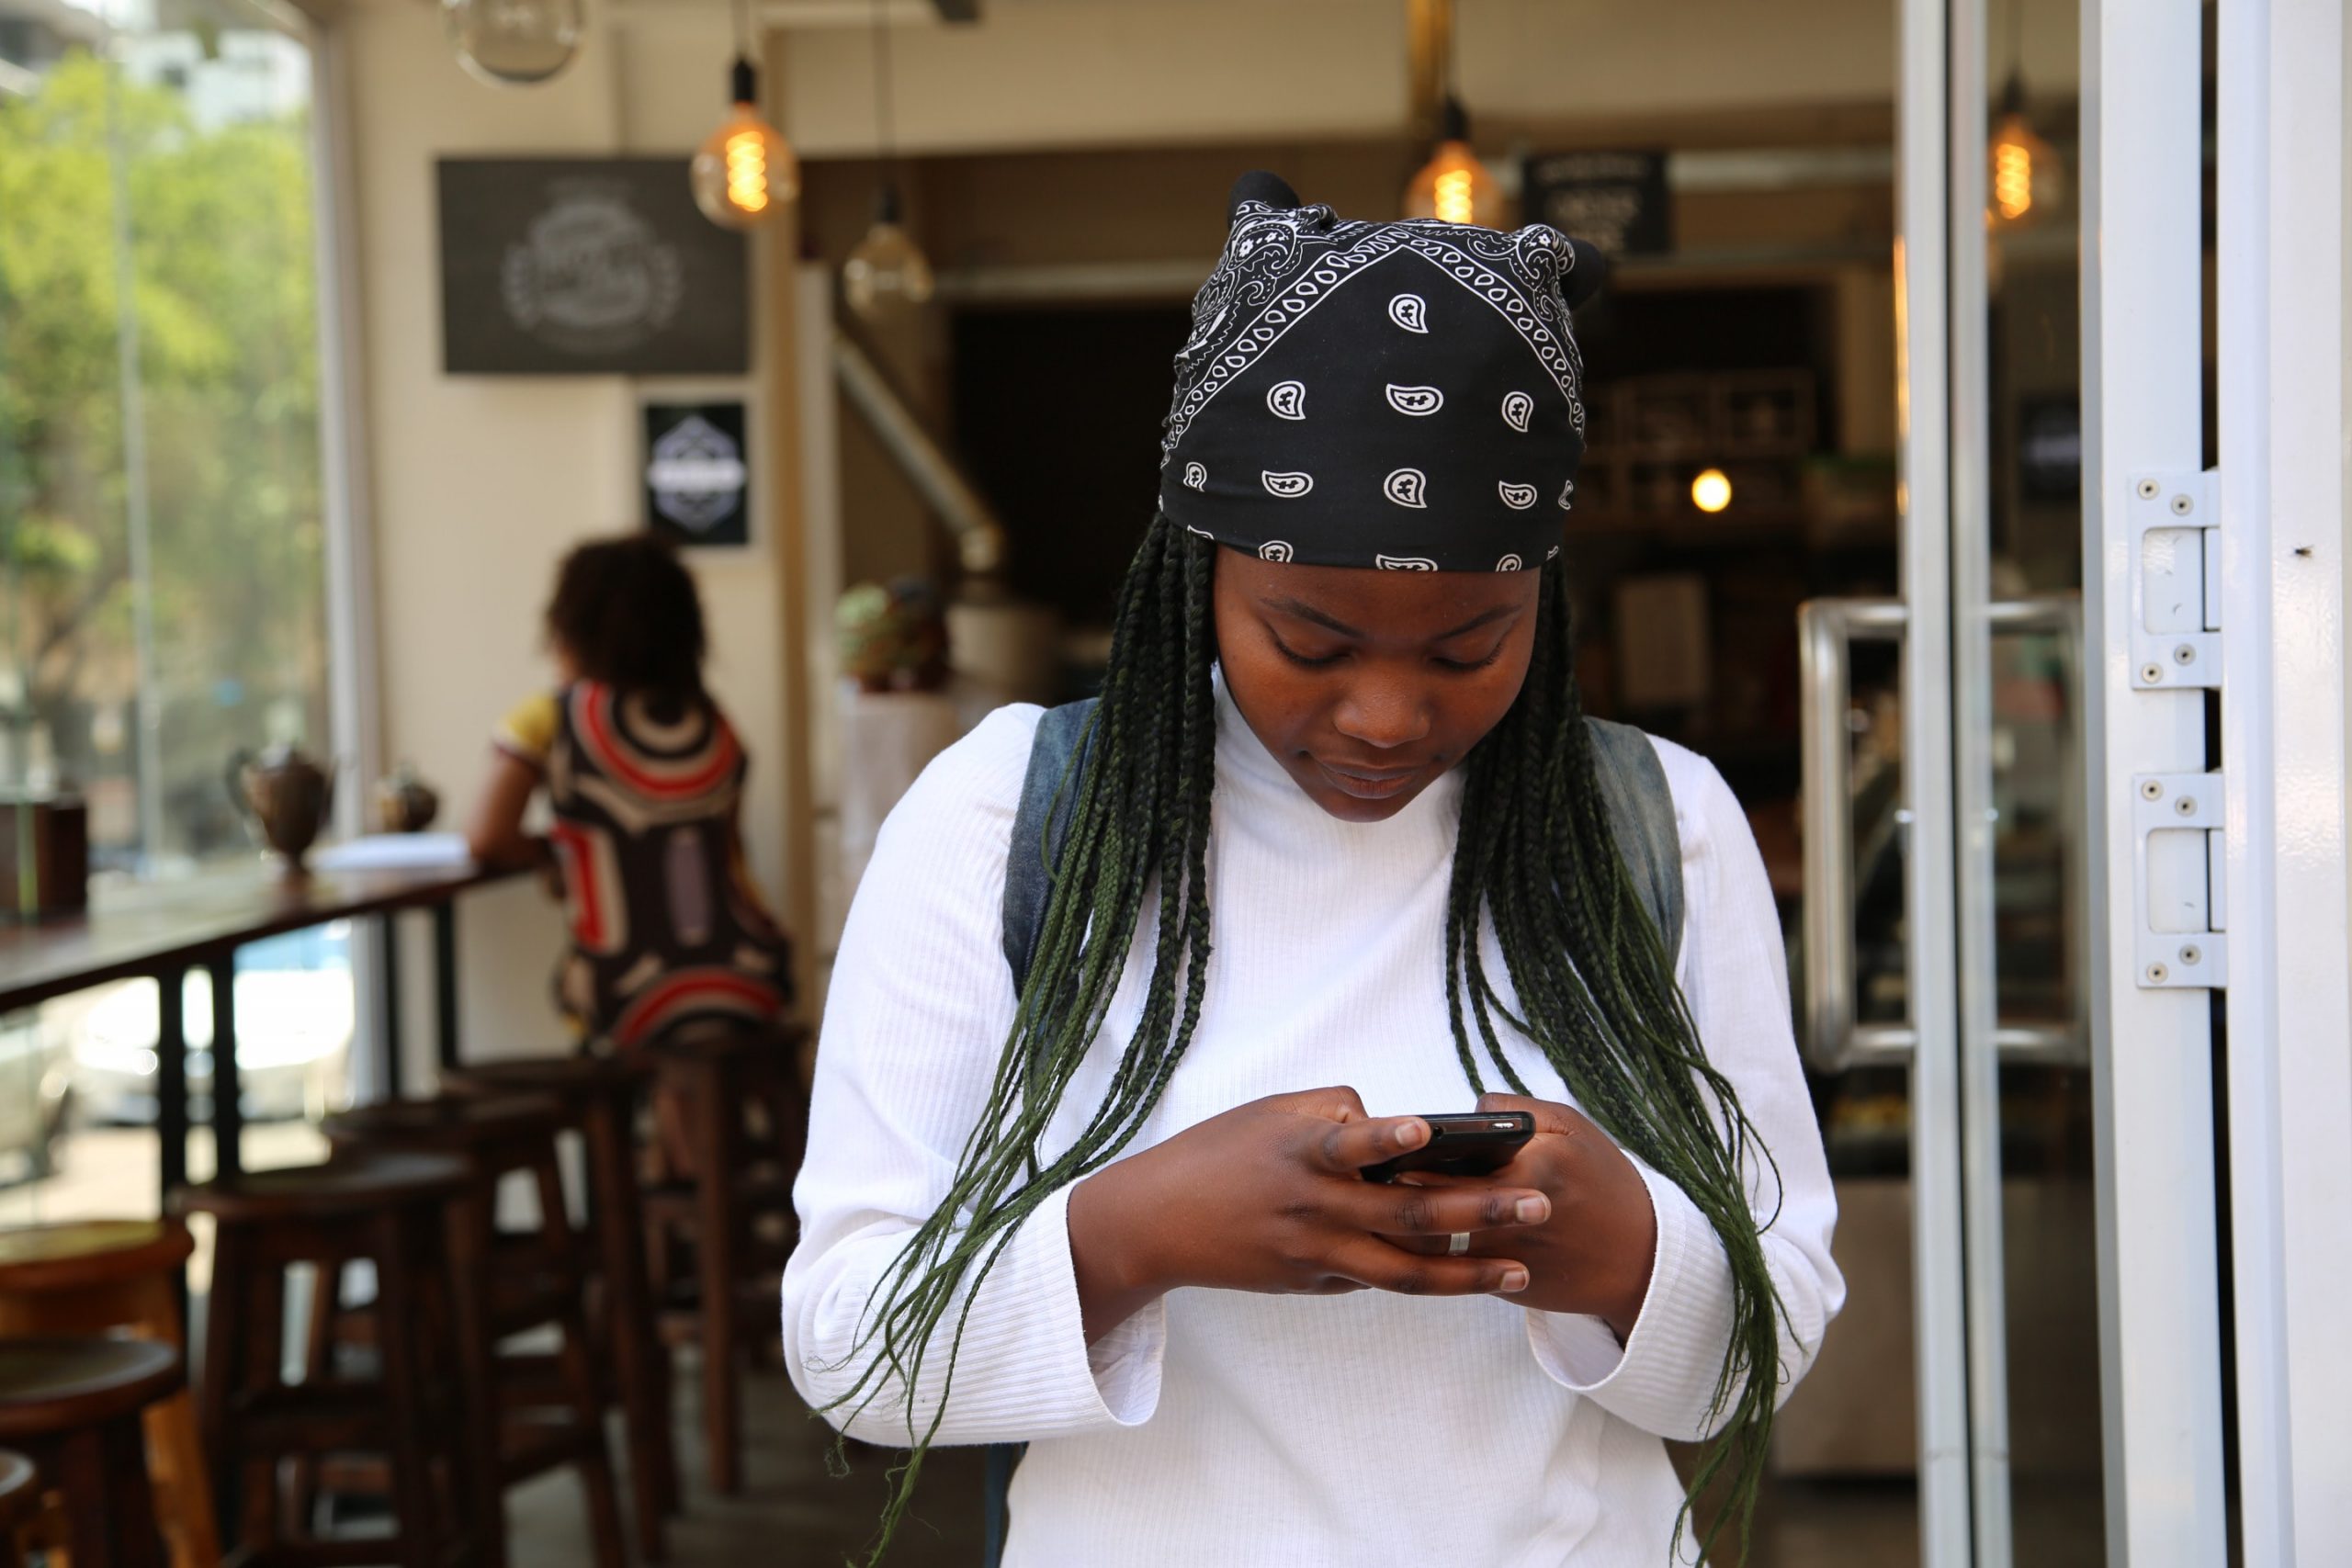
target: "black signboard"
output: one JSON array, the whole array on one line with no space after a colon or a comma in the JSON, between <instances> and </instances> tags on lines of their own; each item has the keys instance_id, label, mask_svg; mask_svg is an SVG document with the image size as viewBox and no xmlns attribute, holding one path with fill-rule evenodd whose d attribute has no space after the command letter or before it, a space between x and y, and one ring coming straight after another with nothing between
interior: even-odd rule
<instances>
[{"instance_id":1,"label":"black signboard","mask_svg":"<svg viewBox=\"0 0 2352 1568\"><path fill-rule=\"evenodd\" d=\"M643 479L648 529L684 545L702 547L744 547L750 542L750 490L747 459L745 406L740 401L695 403L648 403L643 410L646 436Z\"/></svg>"},{"instance_id":2,"label":"black signboard","mask_svg":"<svg viewBox=\"0 0 2352 1568\"><path fill-rule=\"evenodd\" d=\"M1527 221L1547 223L1576 238L1589 241L1609 255L1668 253L1673 244L1666 175L1667 154L1662 152L1593 151L1532 155L1523 168L1522 209Z\"/></svg>"},{"instance_id":3,"label":"black signboard","mask_svg":"<svg viewBox=\"0 0 2352 1568\"><path fill-rule=\"evenodd\" d=\"M2022 399L2018 411L2018 468L2020 493L2026 501L2064 504L2078 501L2081 488L2082 440L2079 400L2070 394Z\"/></svg>"},{"instance_id":4,"label":"black signboard","mask_svg":"<svg viewBox=\"0 0 2352 1568\"><path fill-rule=\"evenodd\" d=\"M682 159L443 159L437 168L446 370L454 374L741 374L748 368L747 263L743 235L715 227L695 207Z\"/></svg>"}]
</instances>

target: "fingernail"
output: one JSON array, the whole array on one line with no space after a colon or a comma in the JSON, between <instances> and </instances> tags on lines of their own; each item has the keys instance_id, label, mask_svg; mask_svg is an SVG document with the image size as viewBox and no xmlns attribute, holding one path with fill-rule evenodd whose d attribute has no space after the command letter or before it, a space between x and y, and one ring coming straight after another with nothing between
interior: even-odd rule
<instances>
[{"instance_id":1,"label":"fingernail","mask_svg":"<svg viewBox=\"0 0 2352 1568\"><path fill-rule=\"evenodd\" d=\"M1409 1149L1419 1146L1427 1138L1426 1125L1419 1121L1411 1121L1399 1125L1396 1131L1396 1140L1399 1147Z\"/></svg>"},{"instance_id":2,"label":"fingernail","mask_svg":"<svg viewBox=\"0 0 2352 1568\"><path fill-rule=\"evenodd\" d=\"M1522 1224L1534 1224L1542 1222L1548 1218L1550 1212L1549 1199L1540 1195L1531 1195L1518 1200L1515 1208L1516 1218Z\"/></svg>"},{"instance_id":3,"label":"fingernail","mask_svg":"<svg viewBox=\"0 0 2352 1568\"><path fill-rule=\"evenodd\" d=\"M1529 1281L1528 1272L1521 1267L1514 1265L1506 1269L1501 1277L1500 1289L1504 1293L1515 1293L1524 1291Z\"/></svg>"}]
</instances>

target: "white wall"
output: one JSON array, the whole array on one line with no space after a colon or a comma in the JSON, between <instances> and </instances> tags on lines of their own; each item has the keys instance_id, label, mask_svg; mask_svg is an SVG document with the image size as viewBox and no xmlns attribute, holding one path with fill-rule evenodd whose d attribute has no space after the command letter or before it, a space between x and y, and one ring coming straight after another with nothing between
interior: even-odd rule
<instances>
[{"instance_id":1,"label":"white wall","mask_svg":"<svg viewBox=\"0 0 2352 1568\"><path fill-rule=\"evenodd\" d=\"M752 462L763 492L775 479L757 403L765 346L755 346L752 378L684 386L608 378L455 378L443 375L433 165L440 154L688 152L722 112L728 51L720 36L633 38L625 52L597 29L566 74L535 90L494 89L466 75L451 58L435 7L408 0L370 0L344 13L354 67L348 92L356 197L357 270L385 754L413 760L460 814L485 776L491 730L509 706L552 679L538 645L538 621L558 558L579 538L637 525L638 400L653 389L751 395ZM743 559L695 560L712 637L711 683L743 735L754 766L744 821L753 870L773 894L784 886L783 717L775 555L765 547ZM535 886L512 886L469 897L459 913L466 1050L478 1055L553 1048L560 1042L545 984L563 939L555 910ZM408 953L412 1063L429 1048L425 951L419 932Z\"/></svg>"}]
</instances>

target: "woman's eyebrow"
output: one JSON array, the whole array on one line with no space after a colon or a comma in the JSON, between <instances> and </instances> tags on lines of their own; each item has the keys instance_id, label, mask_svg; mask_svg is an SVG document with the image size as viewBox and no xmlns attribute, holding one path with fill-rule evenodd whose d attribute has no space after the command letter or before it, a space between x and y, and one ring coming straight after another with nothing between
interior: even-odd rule
<instances>
[{"instance_id":1,"label":"woman's eyebrow","mask_svg":"<svg viewBox=\"0 0 2352 1568\"><path fill-rule=\"evenodd\" d=\"M1325 627L1340 635L1361 638L1367 635L1317 608L1295 598L1283 597L1261 600L1263 607L1297 617ZM1519 606L1504 604L1491 607L1456 626L1433 637L1432 641L1446 641L1499 620L1515 617L1521 612Z\"/></svg>"},{"instance_id":2,"label":"woman's eyebrow","mask_svg":"<svg viewBox=\"0 0 2352 1568\"><path fill-rule=\"evenodd\" d=\"M1521 607L1501 604L1474 616L1469 620L1432 639L1436 641L1445 641L1499 620L1517 617L1521 612Z\"/></svg>"},{"instance_id":3,"label":"woman's eyebrow","mask_svg":"<svg viewBox=\"0 0 2352 1568\"><path fill-rule=\"evenodd\" d=\"M1295 616L1323 626L1340 635L1361 638L1367 635L1314 606L1294 598L1266 598L1261 602L1267 608Z\"/></svg>"}]
</instances>

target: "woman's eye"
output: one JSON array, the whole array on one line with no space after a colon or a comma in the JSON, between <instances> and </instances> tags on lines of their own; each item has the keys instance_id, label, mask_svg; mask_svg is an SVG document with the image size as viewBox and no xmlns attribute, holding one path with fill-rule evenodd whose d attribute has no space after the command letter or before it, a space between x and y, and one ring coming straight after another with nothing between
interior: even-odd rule
<instances>
[{"instance_id":1,"label":"woman's eye","mask_svg":"<svg viewBox=\"0 0 2352 1568\"><path fill-rule=\"evenodd\" d=\"M1279 638L1272 627L1265 627L1265 639L1275 644L1275 651L1303 670L1324 670L1348 656L1348 649L1342 649L1337 653L1317 653L1313 656L1308 656Z\"/></svg>"},{"instance_id":2,"label":"woman's eye","mask_svg":"<svg viewBox=\"0 0 2352 1568\"><path fill-rule=\"evenodd\" d=\"M1272 641L1278 651L1289 661L1303 668L1318 669L1332 666L1344 658L1344 650L1322 656L1309 657L1295 650L1278 637L1272 637Z\"/></svg>"},{"instance_id":3,"label":"woman's eye","mask_svg":"<svg viewBox=\"0 0 2352 1568\"><path fill-rule=\"evenodd\" d=\"M1432 660L1442 668L1453 671L1465 672L1485 669L1494 664L1500 657L1502 646L1498 643L1494 650L1480 659L1467 660L1439 657Z\"/></svg>"}]
</instances>

